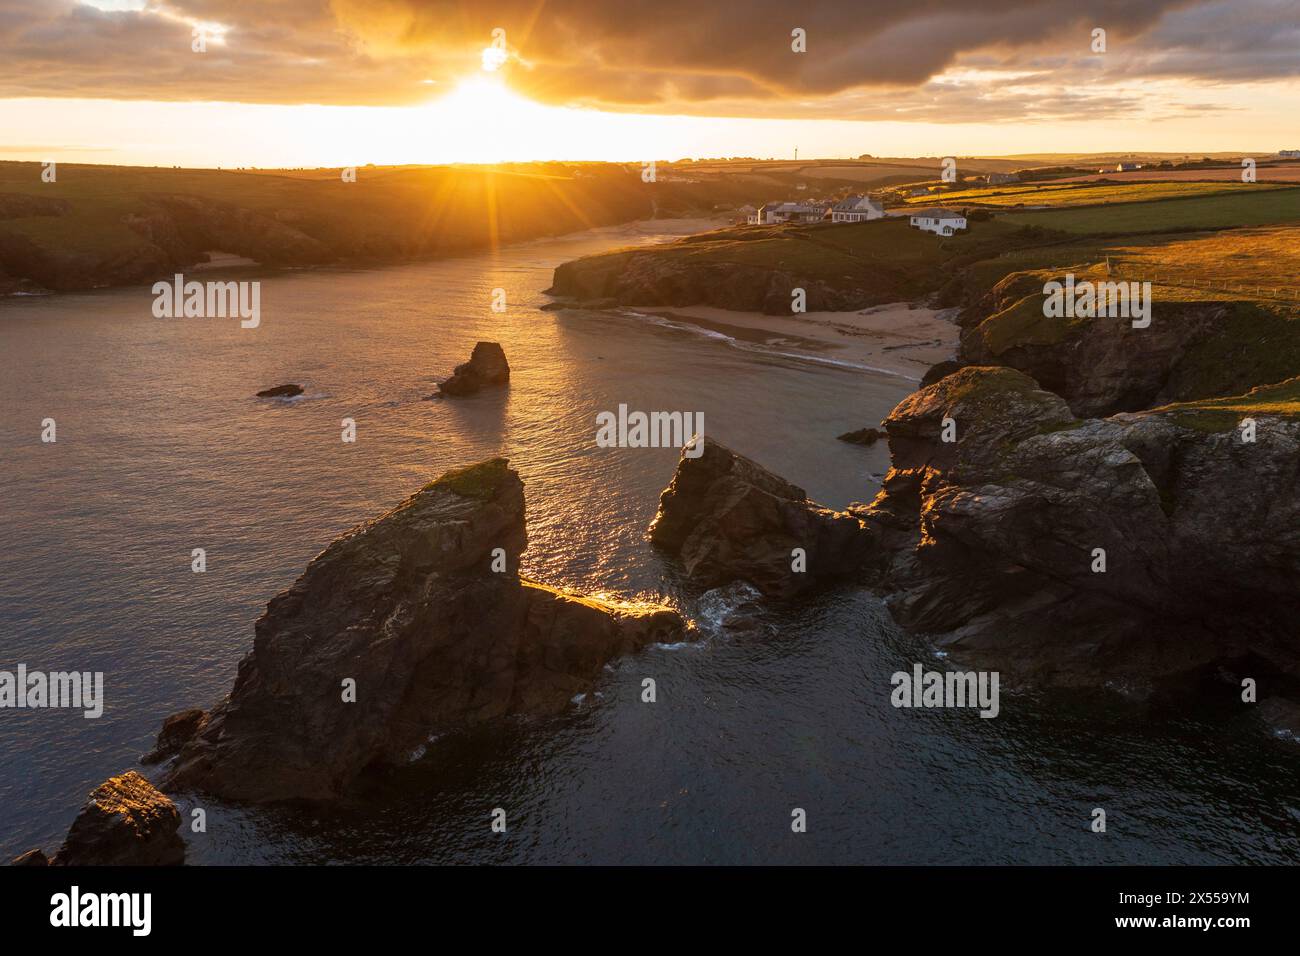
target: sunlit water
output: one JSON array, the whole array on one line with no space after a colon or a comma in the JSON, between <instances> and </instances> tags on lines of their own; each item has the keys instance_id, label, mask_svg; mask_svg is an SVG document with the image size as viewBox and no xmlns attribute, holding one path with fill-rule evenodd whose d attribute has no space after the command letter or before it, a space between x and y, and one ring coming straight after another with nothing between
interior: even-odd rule
<instances>
[{"instance_id":1,"label":"sunlit water","mask_svg":"<svg viewBox=\"0 0 1300 956\"><path fill-rule=\"evenodd\" d=\"M0 851L56 846L88 791L108 776L134 766L169 712L214 702L228 690L260 610L335 536L396 502L445 469L503 453L523 475L530 514L525 573L551 584L630 597L662 594L698 617L698 595L680 589L643 534L676 461L675 451L597 449L595 413L629 407L703 412L706 431L834 505L871 499L888 452L837 443L837 433L878 421L911 387L898 378L791 359L630 317L538 311L555 264L626 240L618 230L603 230L469 258L374 271L281 273L263 279L261 329L242 331L234 320L155 320L147 287L0 303L3 385L0 586L4 668L104 670L108 708L99 721L69 711L0 711ZM1005 694L995 720L967 712L896 710L889 705L890 674L929 657L923 642L899 633L875 594L845 587L770 616L767 633L708 637L694 647L650 650L611 665L594 693L558 719L511 719L435 741L421 760L372 786L359 807L314 811L228 807L207 799L208 833L186 834L191 862L829 862L900 863L1293 861L1300 847L1300 752L1249 716L1156 713L1121 702ZM480 338L501 341L514 369L509 390L456 401L422 400ZM254 392L286 381L306 384L304 401L256 400ZM1108 834L1089 832L1092 808L1107 809ZM490 832L491 808L507 809L508 833ZM639 701L644 676L657 679L658 703ZM41 419L56 419L58 442L40 443ZM340 442L342 418L357 420L357 444ZM207 573L190 572L194 547L207 549ZM807 810L808 832L790 832L794 807ZM507 289L507 313L489 309L495 287Z\"/></svg>"}]
</instances>

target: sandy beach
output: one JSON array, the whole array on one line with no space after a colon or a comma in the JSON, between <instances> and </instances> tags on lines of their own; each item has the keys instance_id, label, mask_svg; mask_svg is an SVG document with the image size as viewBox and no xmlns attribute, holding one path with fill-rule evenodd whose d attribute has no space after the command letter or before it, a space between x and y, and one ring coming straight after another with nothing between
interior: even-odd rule
<instances>
[{"instance_id":1,"label":"sandy beach","mask_svg":"<svg viewBox=\"0 0 1300 956\"><path fill-rule=\"evenodd\" d=\"M627 309L623 311L657 318L668 323L699 327L734 339L736 343L781 354L886 372L917 382L931 365L954 357L960 330L953 321L955 309L934 310L899 302L851 312L813 312L785 317L699 306L666 309L660 308Z\"/></svg>"}]
</instances>

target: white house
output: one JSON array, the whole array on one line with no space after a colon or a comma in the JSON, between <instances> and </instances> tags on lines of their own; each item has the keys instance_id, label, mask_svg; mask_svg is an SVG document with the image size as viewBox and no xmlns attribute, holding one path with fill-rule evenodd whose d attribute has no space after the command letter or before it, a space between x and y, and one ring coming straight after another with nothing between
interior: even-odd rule
<instances>
[{"instance_id":1,"label":"white house","mask_svg":"<svg viewBox=\"0 0 1300 956\"><path fill-rule=\"evenodd\" d=\"M1013 173L993 172L984 177L984 181L991 185L1014 183L1019 182L1019 178L1018 174Z\"/></svg>"},{"instance_id":2,"label":"white house","mask_svg":"<svg viewBox=\"0 0 1300 956\"><path fill-rule=\"evenodd\" d=\"M833 222L855 222L868 221L885 217L884 206L864 195L850 195L833 206L831 210L831 218Z\"/></svg>"},{"instance_id":3,"label":"white house","mask_svg":"<svg viewBox=\"0 0 1300 956\"><path fill-rule=\"evenodd\" d=\"M1282 150L1277 154L1281 158L1300 158L1300 150Z\"/></svg>"},{"instance_id":4,"label":"white house","mask_svg":"<svg viewBox=\"0 0 1300 956\"><path fill-rule=\"evenodd\" d=\"M738 222L742 221L748 224L759 224L758 211L753 205L745 204L738 208L736 212Z\"/></svg>"},{"instance_id":5,"label":"white house","mask_svg":"<svg viewBox=\"0 0 1300 956\"><path fill-rule=\"evenodd\" d=\"M911 226L943 236L950 236L958 231L966 229L967 223L965 216L959 212L951 209L940 207L934 207L911 211L909 222Z\"/></svg>"}]
</instances>

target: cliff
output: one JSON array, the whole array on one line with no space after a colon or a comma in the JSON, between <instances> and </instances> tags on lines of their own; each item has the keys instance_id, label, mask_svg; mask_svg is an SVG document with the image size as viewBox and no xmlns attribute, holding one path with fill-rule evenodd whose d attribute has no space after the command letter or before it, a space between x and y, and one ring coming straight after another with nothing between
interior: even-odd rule
<instances>
[{"instance_id":1,"label":"cliff","mask_svg":"<svg viewBox=\"0 0 1300 956\"><path fill-rule=\"evenodd\" d=\"M242 661L231 693L199 720L188 719L188 739L170 722L168 750L180 749L163 782L164 789L196 789L227 798L257 802L337 799L368 766L403 763L434 734L510 714L548 714L562 711L576 694L588 692L608 661L652 643L683 640L688 631L678 614L661 606L623 608L567 594L519 577L518 559L526 544L523 484L502 458L442 476L385 514L344 534L316 558L290 588L273 599L256 625L253 649Z\"/></svg>"}]
</instances>

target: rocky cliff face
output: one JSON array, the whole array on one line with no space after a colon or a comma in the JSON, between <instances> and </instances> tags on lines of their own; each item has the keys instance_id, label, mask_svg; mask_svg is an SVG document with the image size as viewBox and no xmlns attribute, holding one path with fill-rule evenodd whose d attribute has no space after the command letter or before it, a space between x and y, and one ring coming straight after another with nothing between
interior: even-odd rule
<instances>
[{"instance_id":1,"label":"rocky cliff face","mask_svg":"<svg viewBox=\"0 0 1300 956\"><path fill-rule=\"evenodd\" d=\"M894 464L874 503L849 509L876 531L881 546L873 558L895 617L910 629L934 634L956 660L997 669L1026 681L1096 686L1114 680L1144 685L1175 675L1187 675L1221 661L1249 657L1288 674L1300 675L1300 642L1293 640L1295 615L1300 608L1293 584L1300 570L1300 424L1282 416L1258 415L1259 439L1247 444L1233 426L1210 431L1171 411L1121 415L1077 422L1065 401L1013 369L972 366L910 396L885 420ZM956 441L943 442L944 420L954 423Z\"/></svg>"},{"instance_id":2,"label":"rocky cliff face","mask_svg":"<svg viewBox=\"0 0 1300 956\"><path fill-rule=\"evenodd\" d=\"M173 261L186 264L200 261L207 250L219 249L252 259L264 265L309 265L332 261L337 256L325 244L272 217L228 203L194 196L178 195L157 195L149 197L145 211L127 215L125 223L152 244L164 250Z\"/></svg>"},{"instance_id":3,"label":"rocky cliff face","mask_svg":"<svg viewBox=\"0 0 1300 956\"><path fill-rule=\"evenodd\" d=\"M183 745L163 786L199 790L242 801L325 800L340 797L354 779L372 764L402 763L434 733L512 713L546 714L561 711L575 694L589 690L606 661L651 643L682 640L686 632L680 616L664 607L620 608L562 593L520 578L516 567L526 543L522 483L503 459L496 459L437 480L384 515L345 534L316 558L293 586L272 600L257 623L253 651L242 662L231 694L206 715Z\"/></svg>"},{"instance_id":4,"label":"rocky cliff face","mask_svg":"<svg viewBox=\"0 0 1300 956\"><path fill-rule=\"evenodd\" d=\"M809 500L804 491L707 437L697 458L683 454L671 484L661 495L658 512L650 528L651 542L680 558L687 576L700 587L709 588L735 581L745 581L771 596L791 596L834 577L852 574L860 567L871 543L866 529L855 517L826 509Z\"/></svg>"},{"instance_id":5,"label":"rocky cliff face","mask_svg":"<svg viewBox=\"0 0 1300 956\"><path fill-rule=\"evenodd\" d=\"M962 364L1007 366L1025 372L1042 387L1063 397L1077 416L1090 417L1137 411L1173 402L1240 393L1262 382L1275 382L1300 374L1300 350L1296 348L1295 317L1282 308L1265 308L1242 302L1172 301L1156 296L1149 327L1134 329L1129 318L1049 318L1043 315L1043 283L1063 276L1037 271L1014 273L1004 278L984 297L964 311L960 322L964 327L959 354Z\"/></svg>"}]
</instances>

